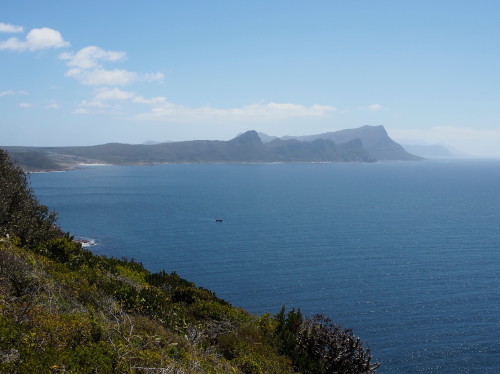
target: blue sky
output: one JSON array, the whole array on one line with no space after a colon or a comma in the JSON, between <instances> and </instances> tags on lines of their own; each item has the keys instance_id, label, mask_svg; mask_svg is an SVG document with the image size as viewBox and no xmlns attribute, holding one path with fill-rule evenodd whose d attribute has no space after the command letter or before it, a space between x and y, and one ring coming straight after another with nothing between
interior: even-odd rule
<instances>
[{"instance_id":1,"label":"blue sky","mask_svg":"<svg viewBox=\"0 0 500 374\"><path fill-rule=\"evenodd\" d=\"M3 0L0 18L0 145L87 145L111 142L141 143L148 140L228 139L250 128L273 135L304 135L369 125L384 125L392 137L403 143L444 143L473 154L500 157L500 27L498 21L500 3L493 1L255 1L88 1L83 2Z\"/></svg>"}]
</instances>

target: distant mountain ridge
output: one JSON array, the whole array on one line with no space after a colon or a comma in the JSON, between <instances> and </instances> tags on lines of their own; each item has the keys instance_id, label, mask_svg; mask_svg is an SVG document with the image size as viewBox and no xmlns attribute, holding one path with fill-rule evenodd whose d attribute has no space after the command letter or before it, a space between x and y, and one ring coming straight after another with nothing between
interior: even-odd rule
<instances>
[{"instance_id":1,"label":"distant mountain ridge","mask_svg":"<svg viewBox=\"0 0 500 374\"><path fill-rule=\"evenodd\" d=\"M419 160L422 158L408 152L400 145L390 138L385 130L384 126L370 126L366 125L359 128L343 130L314 135L292 137L286 136L281 139L295 139L303 141L311 141L317 139L329 139L337 143L341 143L356 139L360 139L364 147L372 156L381 161L392 160Z\"/></svg>"},{"instance_id":2,"label":"distant mountain ridge","mask_svg":"<svg viewBox=\"0 0 500 374\"><path fill-rule=\"evenodd\" d=\"M263 134L259 134L252 129L228 141L210 140L199 140L153 144L134 144L111 143L93 146L65 147L4 147L26 170L52 170L73 168L83 163L101 163L121 165L148 165L162 163L231 163L314 162L374 162L378 160L417 160L421 158L410 154L388 136L383 126L364 126L360 128L309 136L276 138L268 136L265 143L262 139ZM29 153L30 157L25 156Z\"/></svg>"}]
</instances>

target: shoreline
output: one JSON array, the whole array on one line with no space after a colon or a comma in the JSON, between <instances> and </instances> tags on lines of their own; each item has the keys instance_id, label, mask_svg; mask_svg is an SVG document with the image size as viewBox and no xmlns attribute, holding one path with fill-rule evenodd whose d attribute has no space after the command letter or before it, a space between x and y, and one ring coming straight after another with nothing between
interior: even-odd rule
<instances>
[{"instance_id":1,"label":"shoreline","mask_svg":"<svg viewBox=\"0 0 500 374\"><path fill-rule=\"evenodd\" d=\"M479 161L498 161L500 158L455 157L451 158L431 158L419 160L387 160L365 161L299 161L287 162L283 161L267 162L263 161L259 162L220 162L215 161L211 162L166 162L144 163L125 163L121 164L103 163L82 163L51 170L38 170L34 171L24 170L29 173L45 173L64 172L94 167L121 166L138 166L142 167L147 166L176 165L272 165L295 164L341 164L345 165L350 164L370 164L393 163L397 163L401 162L406 163L419 162L448 161L462 161L466 160Z\"/></svg>"}]
</instances>

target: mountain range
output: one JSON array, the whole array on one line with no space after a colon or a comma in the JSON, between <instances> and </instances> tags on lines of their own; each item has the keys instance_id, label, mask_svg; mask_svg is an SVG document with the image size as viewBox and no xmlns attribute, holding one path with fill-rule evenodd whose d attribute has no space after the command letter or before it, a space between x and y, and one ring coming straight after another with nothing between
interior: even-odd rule
<instances>
[{"instance_id":1,"label":"mountain range","mask_svg":"<svg viewBox=\"0 0 500 374\"><path fill-rule=\"evenodd\" d=\"M111 143L93 146L63 147L3 147L24 169L32 171L43 170L62 170L76 167L81 164L98 163L121 165L147 165L163 163L261 163L284 162L373 162L383 160L420 160L421 158L409 153L401 146L390 138L383 126L364 126L359 128L308 136L276 138L251 130L227 141L211 140L199 140L153 144L135 144Z\"/></svg>"},{"instance_id":2,"label":"mountain range","mask_svg":"<svg viewBox=\"0 0 500 374\"><path fill-rule=\"evenodd\" d=\"M379 161L396 160L417 160L421 158L407 152L404 148L389 137L383 126L364 126L359 128L343 130L313 135L294 137L286 136L281 139L294 139L302 141L313 141L317 139L328 139L338 143L343 143L355 139L360 139L368 153Z\"/></svg>"}]
</instances>

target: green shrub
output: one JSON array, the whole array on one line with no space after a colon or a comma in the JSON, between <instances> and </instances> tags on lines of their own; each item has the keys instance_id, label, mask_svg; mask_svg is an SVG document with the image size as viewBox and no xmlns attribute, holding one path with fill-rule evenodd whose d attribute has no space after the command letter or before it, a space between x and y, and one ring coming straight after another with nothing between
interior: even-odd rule
<instances>
[{"instance_id":1,"label":"green shrub","mask_svg":"<svg viewBox=\"0 0 500 374\"><path fill-rule=\"evenodd\" d=\"M322 315L317 315L309 319L304 320L300 311L292 310L286 314L284 306L275 317L277 322L275 337L280 353L288 355L292 360L296 369L306 374L373 374L381 364L377 362L373 363L369 348L364 348L360 339L354 336L351 330L343 328L332 323L329 319Z\"/></svg>"},{"instance_id":2,"label":"green shrub","mask_svg":"<svg viewBox=\"0 0 500 374\"><path fill-rule=\"evenodd\" d=\"M161 289L168 294L170 294L176 289L180 287L193 287L196 285L192 282L190 282L180 277L175 271L169 274L163 270L157 273L149 274L144 278L149 284L157 287Z\"/></svg>"},{"instance_id":3,"label":"green shrub","mask_svg":"<svg viewBox=\"0 0 500 374\"><path fill-rule=\"evenodd\" d=\"M47 257L57 262L67 265L68 267L75 268L79 267L85 264L88 265L93 265L96 260L91 252L82 248L80 244L65 236L66 237L52 239L44 242L35 247L35 252L39 254Z\"/></svg>"},{"instance_id":4,"label":"green shrub","mask_svg":"<svg viewBox=\"0 0 500 374\"><path fill-rule=\"evenodd\" d=\"M28 178L21 168L13 163L5 151L0 150L0 238L9 235L18 237L22 246L26 246L32 248L36 246L41 242L63 236L62 232L56 225L56 214L49 212L48 208L40 204L35 197L32 189L30 188Z\"/></svg>"}]
</instances>

